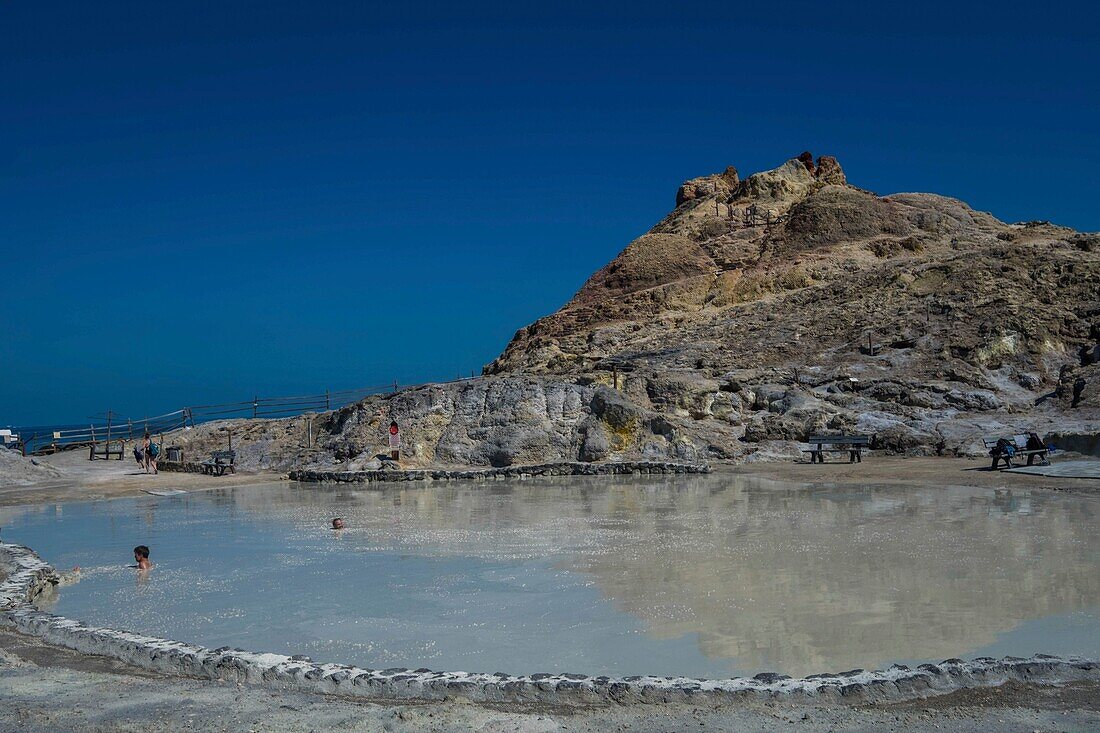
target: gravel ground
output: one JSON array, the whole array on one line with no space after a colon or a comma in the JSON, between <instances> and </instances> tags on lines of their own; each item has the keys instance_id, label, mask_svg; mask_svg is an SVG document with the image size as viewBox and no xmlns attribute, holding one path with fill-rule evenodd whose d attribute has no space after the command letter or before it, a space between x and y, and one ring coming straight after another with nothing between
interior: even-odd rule
<instances>
[{"instance_id":1,"label":"gravel ground","mask_svg":"<svg viewBox=\"0 0 1100 733\"><path fill-rule=\"evenodd\" d=\"M0 448L0 485L28 485L56 479L62 476L62 472L42 458L30 457L25 457L18 451L6 448Z\"/></svg>"},{"instance_id":2,"label":"gravel ground","mask_svg":"<svg viewBox=\"0 0 1100 733\"><path fill-rule=\"evenodd\" d=\"M42 644L35 639L0 631L0 733L207 731L245 732L368 731L487 731L491 732L596 731L762 731L793 730L815 733L838 731L1093 731L1100 730L1100 684L1084 684L1053 687L1017 684L955 693L936 698L881 706L805 705L748 702L711 707L680 705L611 706L576 709L536 708L496 708L455 701L415 705L359 703L312 695L152 675L103 658L89 657Z\"/></svg>"}]
</instances>

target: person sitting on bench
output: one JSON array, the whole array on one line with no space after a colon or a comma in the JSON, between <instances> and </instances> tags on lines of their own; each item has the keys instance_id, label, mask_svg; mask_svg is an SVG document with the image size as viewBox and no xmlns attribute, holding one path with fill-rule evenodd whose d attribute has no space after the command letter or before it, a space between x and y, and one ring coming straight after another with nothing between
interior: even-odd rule
<instances>
[{"instance_id":1,"label":"person sitting on bench","mask_svg":"<svg viewBox=\"0 0 1100 733\"><path fill-rule=\"evenodd\" d=\"M1015 453L1015 447L1011 440L1004 438L999 438L995 446L990 451L990 455L994 458L990 470L997 470L999 461L1003 460L1006 468L1014 468L1011 459Z\"/></svg>"},{"instance_id":2,"label":"person sitting on bench","mask_svg":"<svg viewBox=\"0 0 1100 733\"><path fill-rule=\"evenodd\" d=\"M1035 432L1030 432L1028 435L1025 448L1029 452L1027 456L1027 466L1031 466L1037 458L1042 466L1044 462L1044 453L1030 451L1046 451L1047 447L1040 437Z\"/></svg>"}]
</instances>

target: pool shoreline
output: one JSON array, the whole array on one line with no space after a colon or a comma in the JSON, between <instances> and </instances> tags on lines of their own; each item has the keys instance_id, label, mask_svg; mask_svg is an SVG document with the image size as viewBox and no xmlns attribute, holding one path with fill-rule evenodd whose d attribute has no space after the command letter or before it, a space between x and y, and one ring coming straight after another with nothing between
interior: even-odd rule
<instances>
[{"instance_id":1,"label":"pool shoreline","mask_svg":"<svg viewBox=\"0 0 1100 733\"><path fill-rule=\"evenodd\" d=\"M995 686L1012 681L1043 684L1100 681L1100 662L1076 657L1066 658L1040 654L1029 657L950 659L937 665L923 664L914 669L898 664L884 670L818 674L798 679L764 671L754 677L709 680L680 677L633 676L618 678L567 673L519 675L399 669L371 670L348 665L316 663L310 659L224 647L212 650L192 644L96 626L38 610L33 601L42 591L60 580L56 570L28 547L0 542L0 564L9 568L8 576L0 584L0 626L85 654L104 656L150 671L177 676L254 685L270 688L374 700L435 701L458 698L481 703L536 703L576 706L613 703L727 702L733 700L787 700L807 704L839 702L890 702L935 696L964 689Z\"/></svg>"}]
</instances>

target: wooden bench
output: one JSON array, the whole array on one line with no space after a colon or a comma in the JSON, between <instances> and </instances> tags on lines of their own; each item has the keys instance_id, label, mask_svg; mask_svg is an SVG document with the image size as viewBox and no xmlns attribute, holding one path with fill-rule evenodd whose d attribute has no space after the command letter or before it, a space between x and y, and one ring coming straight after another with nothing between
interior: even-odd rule
<instances>
[{"instance_id":1,"label":"wooden bench","mask_svg":"<svg viewBox=\"0 0 1100 733\"><path fill-rule=\"evenodd\" d=\"M112 455L116 456L118 460L122 460L124 450L123 441L106 441L103 444L93 443L89 446L89 460L94 460L101 458L108 461ZM113 442L118 446L113 448L111 446Z\"/></svg>"},{"instance_id":2,"label":"wooden bench","mask_svg":"<svg viewBox=\"0 0 1100 733\"><path fill-rule=\"evenodd\" d=\"M811 435L807 440L809 447L802 452L810 453L810 463L824 463L824 453L848 453L850 463L862 462L862 451L869 448L871 436L865 435L851 435L815 436Z\"/></svg>"},{"instance_id":3,"label":"wooden bench","mask_svg":"<svg viewBox=\"0 0 1100 733\"><path fill-rule=\"evenodd\" d=\"M203 473L211 475L222 476L227 472L235 474L235 451L229 450L213 451L209 460L201 464L203 469Z\"/></svg>"},{"instance_id":4,"label":"wooden bench","mask_svg":"<svg viewBox=\"0 0 1100 733\"><path fill-rule=\"evenodd\" d=\"M1018 456L1027 456L1027 466L1031 466L1037 457L1041 465L1049 465L1049 448L1045 446L1040 449L1027 449L1028 435L1024 434L1010 436L988 437L983 439L984 445L993 457L991 470L997 470L998 465L1002 460L1005 464L1004 468L1014 468L1011 458ZM995 455L992 452L1002 438L1009 441L1015 451L1011 456L999 453Z\"/></svg>"}]
</instances>

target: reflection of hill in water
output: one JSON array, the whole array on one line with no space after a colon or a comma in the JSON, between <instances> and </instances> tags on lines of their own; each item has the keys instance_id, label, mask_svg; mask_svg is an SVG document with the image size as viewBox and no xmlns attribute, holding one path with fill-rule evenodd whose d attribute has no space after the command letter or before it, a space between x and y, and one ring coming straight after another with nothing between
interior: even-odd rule
<instances>
[{"instance_id":1,"label":"reflection of hill in water","mask_svg":"<svg viewBox=\"0 0 1100 733\"><path fill-rule=\"evenodd\" d=\"M697 633L701 650L708 656L735 659L739 669L779 668L794 673L869 666L895 659L938 659L974 651L1026 620L1100 605L1100 540L1096 532L1096 501L1087 498L955 488L903 489L799 489L723 476L707 478L587 482L579 480L479 485L444 485L380 491L295 489L228 492L218 499L239 508L265 512L300 511L305 523L323 522L335 503L354 529L345 536L348 550L398 546L414 552L504 558L549 557L558 566L591 575L601 593L620 609L646 621L649 633L662 639Z\"/></svg>"}]
</instances>

